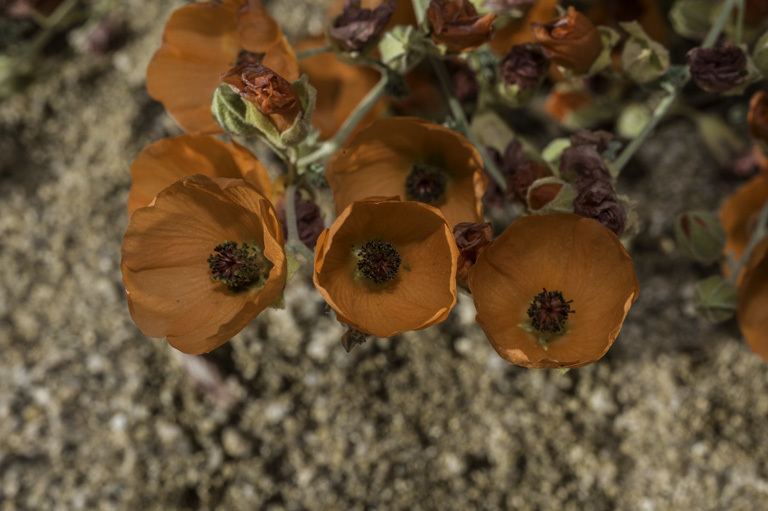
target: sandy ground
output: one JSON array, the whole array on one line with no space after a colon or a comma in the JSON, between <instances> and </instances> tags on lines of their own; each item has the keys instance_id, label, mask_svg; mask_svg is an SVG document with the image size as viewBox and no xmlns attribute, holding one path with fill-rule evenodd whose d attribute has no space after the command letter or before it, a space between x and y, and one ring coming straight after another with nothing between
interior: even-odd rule
<instances>
[{"instance_id":1,"label":"sandy ground","mask_svg":"<svg viewBox=\"0 0 768 511\"><path fill-rule=\"evenodd\" d=\"M597 364L568 372L527 370L509 365L497 356L474 323L472 300L464 296L448 321L429 330L370 342L347 355L338 344L341 328L327 315L306 271L287 288L288 311L268 311L226 346L208 358L180 356L163 341L146 339L133 325L126 306L119 269L120 240L128 221L125 211L130 162L145 144L179 132L168 116L144 91L144 72L173 3L126 0L114 14L125 21L129 35L123 47L105 57L78 56L45 64L33 86L0 104L0 511L105 509L346 510L762 510L768 508L768 437L763 433L768 412L768 368L741 340L733 323L712 327L693 314L691 283L711 270L695 267L670 250L673 215L692 207L714 208L733 185L722 180L687 121L668 122L642 149L636 167L621 181L624 190L640 201L642 231L632 249L642 290L613 349ZM276 15L299 31L302 21L287 2L274 2Z\"/></svg>"}]
</instances>

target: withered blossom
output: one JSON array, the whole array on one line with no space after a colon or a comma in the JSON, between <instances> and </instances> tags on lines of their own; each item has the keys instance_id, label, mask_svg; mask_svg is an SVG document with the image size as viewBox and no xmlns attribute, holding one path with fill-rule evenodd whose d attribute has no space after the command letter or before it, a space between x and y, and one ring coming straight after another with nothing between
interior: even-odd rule
<instances>
[{"instance_id":1,"label":"withered blossom","mask_svg":"<svg viewBox=\"0 0 768 511\"><path fill-rule=\"evenodd\" d=\"M616 194L610 182L599 178L593 179L580 183L578 195L574 201L574 212L582 217L595 219L618 236L624 232L627 217L626 212L619 202Z\"/></svg>"},{"instance_id":2,"label":"withered blossom","mask_svg":"<svg viewBox=\"0 0 768 511\"><path fill-rule=\"evenodd\" d=\"M701 89L711 93L723 93L743 83L747 76L747 59L743 50L737 46L726 44L720 48L694 48L687 53L687 59L692 78Z\"/></svg>"},{"instance_id":3,"label":"withered blossom","mask_svg":"<svg viewBox=\"0 0 768 511\"><path fill-rule=\"evenodd\" d=\"M546 74L549 68L550 60L542 53L541 48L538 44L525 44L523 45L516 45L512 47L501 62L501 73L506 83L512 85L516 85L522 89L526 89L536 86Z\"/></svg>"},{"instance_id":4,"label":"withered blossom","mask_svg":"<svg viewBox=\"0 0 768 511\"><path fill-rule=\"evenodd\" d=\"M570 138L571 146L589 145L594 147L598 153L603 153L608 149L609 145L613 138L612 134L603 130L599 130L593 131L582 129L573 134Z\"/></svg>"},{"instance_id":5,"label":"withered blossom","mask_svg":"<svg viewBox=\"0 0 768 511\"><path fill-rule=\"evenodd\" d=\"M455 53L469 51L489 41L493 33L493 24L497 16L491 13L479 16L473 4L468 0L431 0L426 13L427 19L431 27L431 37L437 43L445 45L448 52Z\"/></svg>"},{"instance_id":6,"label":"withered blossom","mask_svg":"<svg viewBox=\"0 0 768 511\"><path fill-rule=\"evenodd\" d=\"M602 44L600 33L588 18L570 6L565 16L559 17L545 24L533 23L531 27L535 40L540 44L544 54L556 64L572 70L577 74L587 73L602 51Z\"/></svg>"},{"instance_id":7,"label":"withered blossom","mask_svg":"<svg viewBox=\"0 0 768 511\"><path fill-rule=\"evenodd\" d=\"M238 94L255 105L262 114L270 116L275 123L279 131L283 131L292 125L301 108L300 100L294 88L287 80L261 64L250 62L246 62L238 65L221 75L221 82L228 84Z\"/></svg>"},{"instance_id":8,"label":"withered blossom","mask_svg":"<svg viewBox=\"0 0 768 511\"><path fill-rule=\"evenodd\" d=\"M750 101L747 121L750 133L756 138L761 139L768 143L768 94L761 90L754 94Z\"/></svg>"},{"instance_id":9,"label":"withered blossom","mask_svg":"<svg viewBox=\"0 0 768 511\"><path fill-rule=\"evenodd\" d=\"M340 47L346 51L360 51L377 39L391 18L396 6L394 0L387 0L374 9L361 8L361 0L347 0L340 15L336 17L328 31L331 38L338 43Z\"/></svg>"},{"instance_id":10,"label":"withered blossom","mask_svg":"<svg viewBox=\"0 0 768 511\"><path fill-rule=\"evenodd\" d=\"M453 232L459 252L457 273L456 278L459 283L466 285L469 269L475 264L480 253L487 247L491 240L492 234L492 228L491 223L478 224L469 222L463 222L458 224L453 228Z\"/></svg>"},{"instance_id":11,"label":"withered blossom","mask_svg":"<svg viewBox=\"0 0 768 511\"><path fill-rule=\"evenodd\" d=\"M572 181L587 181L593 179L601 179L607 181L611 179L609 171L605 162L596 146L588 144L581 145L573 145L565 149L561 154L559 171L561 176L565 179Z\"/></svg>"}]
</instances>

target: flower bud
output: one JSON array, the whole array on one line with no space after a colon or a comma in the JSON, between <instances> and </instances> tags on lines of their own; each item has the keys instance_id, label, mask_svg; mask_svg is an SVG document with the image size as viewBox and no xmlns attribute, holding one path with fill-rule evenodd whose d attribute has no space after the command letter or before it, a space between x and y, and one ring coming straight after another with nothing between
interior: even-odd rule
<instances>
[{"instance_id":1,"label":"flower bud","mask_svg":"<svg viewBox=\"0 0 768 511\"><path fill-rule=\"evenodd\" d=\"M669 16L672 26L675 32L683 37L691 39L702 39L705 34L709 31L711 25L710 16L713 9L716 4L711 0L676 0L670 9Z\"/></svg>"},{"instance_id":2,"label":"flower bud","mask_svg":"<svg viewBox=\"0 0 768 511\"><path fill-rule=\"evenodd\" d=\"M492 227L490 223L477 224L469 222L463 222L456 225L453 229L453 233L459 250L459 254L456 278L459 283L466 285L469 270L475 263L481 252L490 244L492 235Z\"/></svg>"},{"instance_id":3,"label":"flower bud","mask_svg":"<svg viewBox=\"0 0 768 511\"><path fill-rule=\"evenodd\" d=\"M648 36L637 21L619 24L630 36L625 43L622 53L621 63L625 73L636 83L643 84L657 79L666 73L670 64L670 58L668 50L662 45Z\"/></svg>"},{"instance_id":4,"label":"flower bud","mask_svg":"<svg viewBox=\"0 0 768 511\"><path fill-rule=\"evenodd\" d=\"M571 181L587 181L595 179L610 181L611 177L607 165L595 145L582 144L580 145L572 145L562 151L560 158L560 164L559 171L561 176L565 179Z\"/></svg>"},{"instance_id":5,"label":"flower bud","mask_svg":"<svg viewBox=\"0 0 768 511\"><path fill-rule=\"evenodd\" d=\"M600 33L588 18L570 6L567 15L555 19L546 24L532 23L533 38L540 44L545 55L558 65L572 70L579 75L588 72L601 53L603 46Z\"/></svg>"},{"instance_id":6,"label":"flower bud","mask_svg":"<svg viewBox=\"0 0 768 511\"><path fill-rule=\"evenodd\" d=\"M714 322L723 322L733 317L737 308L738 300L737 290L734 284L729 282L719 275L715 275L695 283L694 304L698 312L708 320Z\"/></svg>"},{"instance_id":7,"label":"flower bud","mask_svg":"<svg viewBox=\"0 0 768 511\"><path fill-rule=\"evenodd\" d=\"M515 85L521 89L526 89L534 87L538 85L547 73L550 63L549 59L543 55L540 45L534 44L513 45L501 63L501 74L507 85Z\"/></svg>"},{"instance_id":8,"label":"flower bud","mask_svg":"<svg viewBox=\"0 0 768 511\"><path fill-rule=\"evenodd\" d=\"M260 113L270 117L279 132L287 130L292 124L301 110L300 98L290 83L270 69L260 64L251 62L240 64L221 75L221 81L229 86L246 100L254 104Z\"/></svg>"},{"instance_id":9,"label":"flower bud","mask_svg":"<svg viewBox=\"0 0 768 511\"><path fill-rule=\"evenodd\" d=\"M390 69L401 75L405 75L420 63L426 54L439 54L439 50L435 46L433 42L411 26L396 25L386 32L379 43L378 48L381 55L381 61Z\"/></svg>"},{"instance_id":10,"label":"flower bud","mask_svg":"<svg viewBox=\"0 0 768 511\"><path fill-rule=\"evenodd\" d=\"M679 249L685 257L703 263L711 263L717 261L723 252L726 235L723 227L716 214L700 210L695 210L680 214L677 218L675 224L675 237Z\"/></svg>"},{"instance_id":11,"label":"flower bud","mask_svg":"<svg viewBox=\"0 0 768 511\"><path fill-rule=\"evenodd\" d=\"M748 110L747 121L750 133L752 136L768 143L768 94L764 91L757 91L750 100L749 112Z\"/></svg>"},{"instance_id":12,"label":"flower bud","mask_svg":"<svg viewBox=\"0 0 768 511\"><path fill-rule=\"evenodd\" d=\"M701 89L711 93L725 93L730 91L745 82L748 73L746 56L743 50L737 46L726 44L720 48L694 48L687 53L687 58L692 78Z\"/></svg>"},{"instance_id":13,"label":"flower bud","mask_svg":"<svg viewBox=\"0 0 768 511\"><path fill-rule=\"evenodd\" d=\"M493 33L493 24L497 16L491 13L479 16L476 9L469 0L432 0L427 8L426 16L431 28L431 37L436 43L445 45L448 52L456 53L469 51L489 41Z\"/></svg>"},{"instance_id":14,"label":"flower bud","mask_svg":"<svg viewBox=\"0 0 768 511\"><path fill-rule=\"evenodd\" d=\"M623 233L626 225L627 215L610 183L606 180L597 178L589 180L583 180L577 184L579 192L573 204L575 213L584 217L596 220L619 236Z\"/></svg>"},{"instance_id":15,"label":"flower bud","mask_svg":"<svg viewBox=\"0 0 768 511\"><path fill-rule=\"evenodd\" d=\"M361 8L361 0L346 0L341 14L336 17L328 31L328 35L342 50L350 52L360 52L377 39L391 18L396 6L394 0L387 0L374 9Z\"/></svg>"},{"instance_id":16,"label":"flower bud","mask_svg":"<svg viewBox=\"0 0 768 511\"><path fill-rule=\"evenodd\" d=\"M248 123L246 119L246 104L240 95L231 89L228 85L223 84L215 90L212 98L211 113L216 122L229 134L241 136L250 136L260 132L257 128Z\"/></svg>"}]
</instances>

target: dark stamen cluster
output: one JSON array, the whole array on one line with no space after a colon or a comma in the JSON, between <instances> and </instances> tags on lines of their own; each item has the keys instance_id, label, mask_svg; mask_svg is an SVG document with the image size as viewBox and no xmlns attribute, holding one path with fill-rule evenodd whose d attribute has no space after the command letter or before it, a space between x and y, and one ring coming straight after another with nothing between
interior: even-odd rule
<instances>
[{"instance_id":1,"label":"dark stamen cluster","mask_svg":"<svg viewBox=\"0 0 768 511\"><path fill-rule=\"evenodd\" d=\"M570 309L570 304L573 300L565 301L561 292L557 291L548 292L545 288L543 292L538 294L532 301L527 311L528 316L532 319L532 326L539 332L543 334L558 334L564 332L568 315L576 312Z\"/></svg>"},{"instance_id":2,"label":"dark stamen cluster","mask_svg":"<svg viewBox=\"0 0 768 511\"><path fill-rule=\"evenodd\" d=\"M358 271L364 276L377 284L388 282L395 278L401 263L401 257L393 245L378 240L374 240L366 243L362 246L358 253L359 260L357 266Z\"/></svg>"},{"instance_id":3,"label":"dark stamen cluster","mask_svg":"<svg viewBox=\"0 0 768 511\"><path fill-rule=\"evenodd\" d=\"M437 200L442 197L445 192L447 181L447 175L440 169L431 165L421 164L414 164L412 170L408 176L406 182L406 195L409 200L415 200L424 203L429 203Z\"/></svg>"},{"instance_id":4,"label":"dark stamen cluster","mask_svg":"<svg viewBox=\"0 0 768 511\"><path fill-rule=\"evenodd\" d=\"M240 291L263 281L267 276L269 263L265 259L256 243L244 243L239 248L237 242L225 241L214 248L215 254L211 254L207 260L213 279L225 283L231 291Z\"/></svg>"}]
</instances>

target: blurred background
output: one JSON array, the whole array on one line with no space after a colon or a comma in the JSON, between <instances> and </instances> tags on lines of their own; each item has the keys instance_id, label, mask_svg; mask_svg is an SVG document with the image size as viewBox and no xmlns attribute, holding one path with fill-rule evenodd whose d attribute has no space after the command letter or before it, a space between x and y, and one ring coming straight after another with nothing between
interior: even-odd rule
<instances>
[{"instance_id":1,"label":"blurred background","mask_svg":"<svg viewBox=\"0 0 768 511\"><path fill-rule=\"evenodd\" d=\"M125 201L130 184L129 165L144 145L182 132L145 90L145 68L160 43L165 19L184 2L131 0L0 0L2 98L0 102L0 510L317 510L478 510L482 509L559 510L762 510L768 508L768 369L740 337L735 322L714 326L697 317L692 305L693 282L710 272L683 259L675 250L671 231L676 214L695 207L713 210L738 183L711 159L691 121L673 117L658 128L619 182L619 190L637 201L641 230L631 249L642 290L615 345L599 363L565 373L512 367L497 356L474 321L472 299L463 295L448 321L425 331L370 341L347 354L338 344L343 329L327 314L305 266L286 290L287 311L267 310L229 344L204 357L182 356L163 341L145 338L130 320L120 276L120 241L128 221ZM326 1L264 1L292 39L321 30Z\"/></svg>"}]
</instances>

